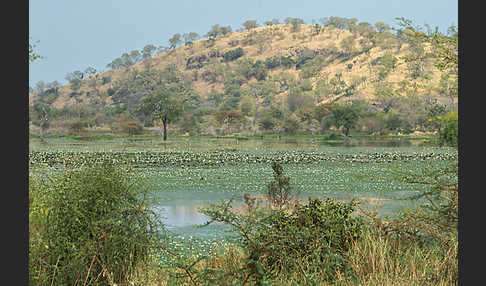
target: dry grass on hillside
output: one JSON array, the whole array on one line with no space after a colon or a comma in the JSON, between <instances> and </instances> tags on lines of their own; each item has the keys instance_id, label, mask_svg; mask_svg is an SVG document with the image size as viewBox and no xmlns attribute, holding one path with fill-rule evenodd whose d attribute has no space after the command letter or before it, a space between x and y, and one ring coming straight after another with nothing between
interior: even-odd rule
<instances>
[{"instance_id":1,"label":"dry grass on hillside","mask_svg":"<svg viewBox=\"0 0 486 286\"><path fill-rule=\"evenodd\" d=\"M204 38L196 41L191 45L182 46L170 51L160 53L149 60L150 69L161 70L171 65L175 65L189 76L195 71L199 74L208 69L212 68L219 63L207 64L200 69L185 70L186 60L192 56L207 55L212 51L218 50L221 55L228 51L241 47L244 51L242 59L263 60L275 56L296 56L298 52L307 49L315 50L322 49L342 49L343 41L350 37L356 37L352 46L353 51L360 51L364 47L360 44L367 41L361 36L354 36L350 31L326 27L316 36L311 25L302 24L298 32L293 32L290 25L277 25L260 27L250 30L237 31L227 35L216 38L212 46L208 46L208 39ZM321 79L328 80L337 74L342 73L342 80L348 83L358 82L354 97L373 101L378 78L378 68L372 65L373 60L388 53L399 59L394 69L390 71L384 81L396 90L403 81L411 82L407 76L407 65L401 58L409 52L406 44L401 47L399 52L394 48L384 50L379 47L374 47L367 53L363 53L345 61L337 60L324 66L317 75L309 79L314 86ZM116 82L122 80L129 70L143 71L148 63L140 62L126 69L105 71L97 75L97 85L99 93L106 93L109 88L113 88ZM426 66L426 72L429 76L428 80L420 78L413 81L418 85L418 93L436 93L436 87L441 76L430 61ZM204 99L211 90L222 91L222 83L207 83L200 78L193 82L193 88ZM76 99L68 97L71 92L70 83L59 88L60 95L53 105L58 108L75 104ZM78 100L88 101L86 93L95 91L88 87L89 78L84 80L79 92ZM293 75L298 79L301 71L294 68L287 69L277 68L269 71L267 75L272 76L284 71ZM100 84L103 77L111 77L111 82L104 85ZM235 66L235 62L222 64L230 69ZM254 44L243 44L253 38ZM36 97L31 93L30 97L31 103ZM112 104L108 96L106 104ZM348 64L352 64L352 69L348 68Z\"/></svg>"}]
</instances>

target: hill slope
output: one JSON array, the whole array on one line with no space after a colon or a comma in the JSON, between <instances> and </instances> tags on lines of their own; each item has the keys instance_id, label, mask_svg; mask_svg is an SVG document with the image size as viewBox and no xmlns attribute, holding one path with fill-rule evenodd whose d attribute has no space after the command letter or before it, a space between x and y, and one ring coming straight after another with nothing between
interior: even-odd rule
<instances>
[{"instance_id":1,"label":"hill slope","mask_svg":"<svg viewBox=\"0 0 486 286\"><path fill-rule=\"evenodd\" d=\"M144 87L143 77L159 77L174 71L180 80L199 97L198 107L210 107L212 111L206 111L205 115L218 110L237 109L252 118L255 125L257 113L243 110L245 101L263 108L274 105L285 109L288 116L309 105L309 100L315 105L361 99L380 109L384 109L391 98L416 96L426 103L435 102L454 105L456 99L444 90L447 83L430 58L406 63L404 57L412 55L418 58L425 55L428 48L396 35L388 30L377 32L373 29L345 30L329 26L313 26L302 24L296 27L286 23L233 32L213 39L204 38L158 54L147 60L123 69L106 71L82 80L79 88L74 91L71 83L57 88L48 101L51 106L59 109L82 105L116 109L134 111L142 97L150 94ZM29 94L30 103L46 98L46 92L38 94ZM151 86L163 83L152 78Z\"/></svg>"}]
</instances>

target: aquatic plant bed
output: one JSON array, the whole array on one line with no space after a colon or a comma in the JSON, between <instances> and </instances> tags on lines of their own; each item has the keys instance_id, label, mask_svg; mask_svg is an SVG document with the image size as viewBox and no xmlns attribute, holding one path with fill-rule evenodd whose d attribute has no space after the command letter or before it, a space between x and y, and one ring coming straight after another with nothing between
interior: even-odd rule
<instances>
[{"instance_id":1,"label":"aquatic plant bed","mask_svg":"<svg viewBox=\"0 0 486 286\"><path fill-rule=\"evenodd\" d=\"M407 185L394 180L399 172L420 173L429 169L444 166L450 161L457 161L457 151L452 148L324 148L316 150L283 150L239 149L229 148L213 150L127 151L99 151L95 150L83 151L64 150L60 151L33 151L29 153L30 173L44 173L48 177L66 168L71 168L105 161L114 163L126 170L128 175L145 187L153 190L153 207L166 207L175 213L162 213L170 230L186 237L210 239L215 238L219 239L226 234L219 226L211 225L201 229L194 225L172 226L171 218L189 215L193 218L198 215L197 208L214 203L219 203L221 199L235 198L235 204L242 204L244 194L260 195L265 193L267 184L272 180L271 161L276 160L283 164L285 175L289 177L293 191L303 199L307 197L330 197L342 200L359 199L369 206L378 206L378 210L384 215L394 214L405 202L396 199L412 195L417 188L428 187Z\"/></svg>"},{"instance_id":2,"label":"aquatic plant bed","mask_svg":"<svg viewBox=\"0 0 486 286\"><path fill-rule=\"evenodd\" d=\"M112 152L86 151L79 152L73 151L30 151L29 156L30 167L38 165L73 167L102 162L111 162L118 165L126 165L135 167L176 166L184 166L191 167L231 165L246 163L269 163L275 160L285 164L314 163L326 161L333 162L368 163L387 163L395 161L426 160L457 160L457 152L430 152L425 151L417 152L400 152L396 151L382 152L355 152L351 153L341 152L297 151L283 151L260 153L216 150L207 152L187 151L142 151L130 152L116 151Z\"/></svg>"}]
</instances>

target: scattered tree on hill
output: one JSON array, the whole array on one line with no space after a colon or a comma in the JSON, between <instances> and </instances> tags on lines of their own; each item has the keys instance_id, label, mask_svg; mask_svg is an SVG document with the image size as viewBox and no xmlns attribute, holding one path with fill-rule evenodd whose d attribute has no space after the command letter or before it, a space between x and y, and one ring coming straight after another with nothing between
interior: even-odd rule
<instances>
[{"instance_id":1,"label":"scattered tree on hill","mask_svg":"<svg viewBox=\"0 0 486 286\"><path fill-rule=\"evenodd\" d=\"M290 24L291 26L291 31L294 32L298 32L300 29L300 25L305 23L304 22L302 19L297 18L287 17L284 21L285 24Z\"/></svg>"},{"instance_id":2,"label":"scattered tree on hill","mask_svg":"<svg viewBox=\"0 0 486 286\"><path fill-rule=\"evenodd\" d=\"M121 58L117 58L108 64L107 63L107 67L113 69L113 70L117 70L120 69L125 68L125 66Z\"/></svg>"},{"instance_id":3,"label":"scattered tree on hill","mask_svg":"<svg viewBox=\"0 0 486 286\"><path fill-rule=\"evenodd\" d=\"M35 87L34 92L38 94L41 93L47 88L45 82L41 80L39 81L35 84Z\"/></svg>"},{"instance_id":4,"label":"scattered tree on hill","mask_svg":"<svg viewBox=\"0 0 486 286\"><path fill-rule=\"evenodd\" d=\"M290 135L294 135L298 133L300 128L300 124L299 120L295 114L291 114L290 116L285 117L282 124L282 128L285 133L286 134Z\"/></svg>"},{"instance_id":5,"label":"scattered tree on hill","mask_svg":"<svg viewBox=\"0 0 486 286\"><path fill-rule=\"evenodd\" d=\"M134 63L132 64L135 64L141 61L142 61L143 57L142 59L142 54L137 50L132 50L130 53L130 57L132 62Z\"/></svg>"},{"instance_id":6,"label":"scattered tree on hill","mask_svg":"<svg viewBox=\"0 0 486 286\"><path fill-rule=\"evenodd\" d=\"M150 60L153 56L156 51L157 51L157 47L151 44L149 44L145 46L144 47L141 51L142 59L144 61L144 65L146 70L149 70L150 68L151 61Z\"/></svg>"},{"instance_id":7,"label":"scattered tree on hill","mask_svg":"<svg viewBox=\"0 0 486 286\"><path fill-rule=\"evenodd\" d=\"M454 105L454 99L457 98L458 88L458 80L457 76L452 74L447 73L443 73L441 77L439 84L439 93L442 95L448 96L450 100L450 106L453 107Z\"/></svg>"},{"instance_id":8,"label":"scattered tree on hill","mask_svg":"<svg viewBox=\"0 0 486 286\"><path fill-rule=\"evenodd\" d=\"M186 45L191 44L198 39L199 39L199 34L195 32L191 32L187 33L184 33L182 37L183 37L185 46Z\"/></svg>"},{"instance_id":9,"label":"scattered tree on hill","mask_svg":"<svg viewBox=\"0 0 486 286\"><path fill-rule=\"evenodd\" d=\"M313 34L312 32L312 36L318 35L320 34L322 30L322 26L317 23L314 19L313 21L312 28Z\"/></svg>"},{"instance_id":10,"label":"scattered tree on hill","mask_svg":"<svg viewBox=\"0 0 486 286\"><path fill-rule=\"evenodd\" d=\"M79 70L69 73L66 74L65 79L68 80L71 85L71 89L74 91L78 90L80 88L82 81L82 80L84 77L84 72L78 71Z\"/></svg>"},{"instance_id":11,"label":"scattered tree on hill","mask_svg":"<svg viewBox=\"0 0 486 286\"><path fill-rule=\"evenodd\" d=\"M151 44L149 44L145 46L144 47L142 50L142 58L143 60L147 60L151 58L156 50L158 48Z\"/></svg>"},{"instance_id":12,"label":"scattered tree on hill","mask_svg":"<svg viewBox=\"0 0 486 286\"><path fill-rule=\"evenodd\" d=\"M211 27L210 31L208 31L206 35L209 39L213 39L220 35L220 28L219 24L216 24Z\"/></svg>"},{"instance_id":13,"label":"scattered tree on hill","mask_svg":"<svg viewBox=\"0 0 486 286\"><path fill-rule=\"evenodd\" d=\"M382 33L386 32L390 30L390 26L386 24L383 22L380 21L375 23L375 27L378 33Z\"/></svg>"},{"instance_id":14,"label":"scattered tree on hill","mask_svg":"<svg viewBox=\"0 0 486 286\"><path fill-rule=\"evenodd\" d=\"M248 20L246 21L242 24L246 30L250 30L255 28L258 27L257 21L255 20Z\"/></svg>"},{"instance_id":15,"label":"scattered tree on hill","mask_svg":"<svg viewBox=\"0 0 486 286\"><path fill-rule=\"evenodd\" d=\"M238 107L242 114L243 114L246 116L250 116L254 115L256 102L255 98L251 96L244 96L239 102Z\"/></svg>"},{"instance_id":16,"label":"scattered tree on hill","mask_svg":"<svg viewBox=\"0 0 486 286\"><path fill-rule=\"evenodd\" d=\"M133 65L134 64L136 63L132 60L132 59L131 55L128 53L124 53L121 55L121 59L124 64L125 67L129 67Z\"/></svg>"},{"instance_id":17,"label":"scattered tree on hill","mask_svg":"<svg viewBox=\"0 0 486 286\"><path fill-rule=\"evenodd\" d=\"M232 32L232 30L231 26L226 26L220 27L220 25L218 24L216 24L211 27L210 31L207 32L206 36L211 40L219 36L223 36L228 34Z\"/></svg>"},{"instance_id":18,"label":"scattered tree on hill","mask_svg":"<svg viewBox=\"0 0 486 286\"><path fill-rule=\"evenodd\" d=\"M232 32L232 30L231 26L224 26L220 28L220 33L223 37L224 36Z\"/></svg>"},{"instance_id":19,"label":"scattered tree on hill","mask_svg":"<svg viewBox=\"0 0 486 286\"><path fill-rule=\"evenodd\" d=\"M157 47L156 54L164 52L167 52L169 49L169 47L162 45L161 45Z\"/></svg>"},{"instance_id":20,"label":"scattered tree on hill","mask_svg":"<svg viewBox=\"0 0 486 286\"><path fill-rule=\"evenodd\" d=\"M97 70L95 68L91 67L87 67L84 72L84 73L87 77L94 76L97 72Z\"/></svg>"},{"instance_id":21,"label":"scattered tree on hill","mask_svg":"<svg viewBox=\"0 0 486 286\"><path fill-rule=\"evenodd\" d=\"M302 89L297 86L290 88L288 94L286 98L286 105L290 112L292 113L301 108L312 106L314 105L314 100L312 96L303 92Z\"/></svg>"},{"instance_id":22,"label":"scattered tree on hill","mask_svg":"<svg viewBox=\"0 0 486 286\"><path fill-rule=\"evenodd\" d=\"M355 50L354 46L355 42L355 38L352 36L351 36L344 38L340 43L341 47L346 54L350 54Z\"/></svg>"},{"instance_id":23,"label":"scattered tree on hill","mask_svg":"<svg viewBox=\"0 0 486 286\"><path fill-rule=\"evenodd\" d=\"M182 42L181 37L182 36L178 33L175 33L172 38L169 39L169 45L170 43L169 49L174 49Z\"/></svg>"}]
</instances>

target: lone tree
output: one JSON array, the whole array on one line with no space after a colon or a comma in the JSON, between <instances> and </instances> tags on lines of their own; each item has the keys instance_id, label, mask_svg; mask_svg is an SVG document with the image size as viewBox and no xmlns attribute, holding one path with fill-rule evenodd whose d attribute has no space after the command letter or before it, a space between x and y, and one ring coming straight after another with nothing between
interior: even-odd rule
<instances>
[{"instance_id":1,"label":"lone tree","mask_svg":"<svg viewBox=\"0 0 486 286\"><path fill-rule=\"evenodd\" d=\"M163 140L166 141L167 139L167 124L176 120L177 120L182 113L182 103L175 93L165 86L161 86L156 92L155 95L145 97L143 100L141 109L145 112L151 114L152 120L158 120L162 121L163 125Z\"/></svg>"},{"instance_id":2,"label":"lone tree","mask_svg":"<svg viewBox=\"0 0 486 286\"><path fill-rule=\"evenodd\" d=\"M360 115L358 108L353 104L340 104L333 106L331 114L332 120L334 124L337 128L342 128L345 136L349 136L350 129L355 127Z\"/></svg>"}]
</instances>

